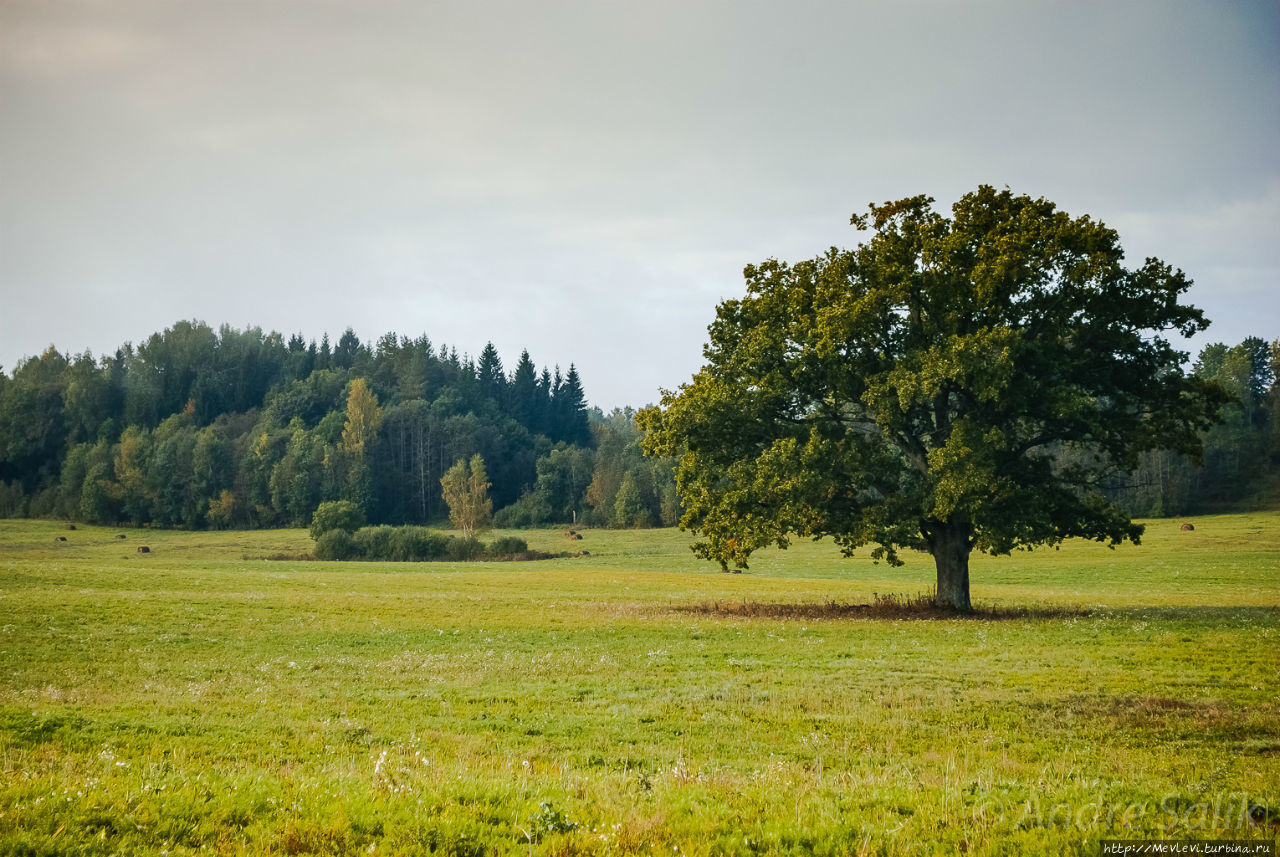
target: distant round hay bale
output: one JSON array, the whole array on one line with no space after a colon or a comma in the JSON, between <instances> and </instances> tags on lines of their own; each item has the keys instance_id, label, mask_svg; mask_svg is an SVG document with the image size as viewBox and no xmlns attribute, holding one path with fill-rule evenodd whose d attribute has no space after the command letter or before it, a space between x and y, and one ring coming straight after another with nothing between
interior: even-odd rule
<instances>
[{"instance_id":1,"label":"distant round hay bale","mask_svg":"<svg viewBox=\"0 0 1280 857\"><path fill-rule=\"evenodd\" d=\"M128 537L124 534L117 534L116 538L122 540L127 538Z\"/></svg>"},{"instance_id":2,"label":"distant round hay bale","mask_svg":"<svg viewBox=\"0 0 1280 857\"><path fill-rule=\"evenodd\" d=\"M1184 522L1186 523L1182 523L1180 529L1183 531L1195 531L1195 526L1188 522Z\"/></svg>"},{"instance_id":3,"label":"distant round hay bale","mask_svg":"<svg viewBox=\"0 0 1280 857\"><path fill-rule=\"evenodd\" d=\"M57 542L67 542L67 538L64 536L59 536L54 540Z\"/></svg>"},{"instance_id":4,"label":"distant round hay bale","mask_svg":"<svg viewBox=\"0 0 1280 857\"><path fill-rule=\"evenodd\" d=\"M72 523L69 523L66 528L71 531L73 531L77 529L76 525Z\"/></svg>"},{"instance_id":5,"label":"distant round hay bale","mask_svg":"<svg viewBox=\"0 0 1280 857\"><path fill-rule=\"evenodd\" d=\"M147 546L140 546L136 549L139 554L143 554L150 553L150 548Z\"/></svg>"}]
</instances>

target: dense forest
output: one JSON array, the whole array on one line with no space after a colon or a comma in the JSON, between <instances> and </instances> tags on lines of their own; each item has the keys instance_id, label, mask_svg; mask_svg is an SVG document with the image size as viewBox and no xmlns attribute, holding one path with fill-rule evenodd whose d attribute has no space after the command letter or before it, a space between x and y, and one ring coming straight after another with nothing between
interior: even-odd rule
<instances>
[{"instance_id":1,"label":"dense forest","mask_svg":"<svg viewBox=\"0 0 1280 857\"><path fill-rule=\"evenodd\" d=\"M1134 473L1113 475L1108 491L1134 515L1158 517L1280 507L1280 382L1280 340L1267 341L1251 336L1238 345L1211 344L1202 350L1191 371L1220 384L1233 399L1221 412L1221 423L1203 435L1203 462L1198 464L1165 449L1144 453Z\"/></svg>"},{"instance_id":2,"label":"dense forest","mask_svg":"<svg viewBox=\"0 0 1280 857\"><path fill-rule=\"evenodd\" d=\"M64 356L53 348L20 364L9 377L0 371L0 516L58 517L89 522L197 528L304 526L320 502L337 499L356 501L371 523L424 523L446 519L440 478L456 462L479 454L486 464L498 525L523 526L574 521L603 526L648 526L675 523L679 513L670 463L642 458L631 413L589 411L577 368L538 371L526 351L508 374L491 343L476 360L429 341L387 334L369 345L348 329L334 345L271 333L182 321L136 347L127 344L108 357Z\"/></svg>"},{"instance_id":3,"label":"dense forest","mask_svg":"<svg viewBox=\"0 0 1280 857\"><path fill-rule=\"evenodd\" d=\"M589 408L577 369L538 370L526 351L508 374L491 343L474 359L428 341L387 334L368 345L348 329L335 344L290 336L185 321L107 356L63 355L53 348L0 375L0 516L58 517L85 522L195 528L305 526L319 503L342 498L357 503L372 524L436 523L448 517L439 480L454 463L480 454L486 466L497 526L518 527L570 522L615 527L674 525L681 514L670 460L643 458L630 409L605 414ZM1206 437L1202 464L1160 450L1146 454L1133 473L1113 475L1108 490L1136 515L1180 515L1273 505L1280 487L1280 343L1251 338L1235 346L1213 344L1202 351L1191 370L1222 385L1235 398Z\"/></svg>"}]
</instances>

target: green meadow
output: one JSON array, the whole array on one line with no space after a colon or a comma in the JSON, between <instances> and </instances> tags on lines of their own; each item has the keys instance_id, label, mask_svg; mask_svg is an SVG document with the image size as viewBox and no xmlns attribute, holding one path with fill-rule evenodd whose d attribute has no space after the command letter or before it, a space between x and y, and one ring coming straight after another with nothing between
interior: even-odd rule
<instances>
[{"instance_id":1,"label":"green meadow","mask_svg":"<svg viewBox=\"0 0 1280 857\"><path fill-rule=\"evenodd\" d=\"M971 571L978 618L934 618L905 604L932 583L932 558L913 554L897 569L811 541L759 555L746 575L726 575L692 556L680 531L589 531L569 543L561 530L517 533L542 552L589 551L589 556L520 563L319 563L305 559L313 544L304 531L171 532L0 520L0 854L806 855L1099 854L1101 838L1272 839L1280 832L1280 512L1189 519L1150 521L1142 546L1078 543L1001 558L975 557Z\"/></svg>"}]
</instances>

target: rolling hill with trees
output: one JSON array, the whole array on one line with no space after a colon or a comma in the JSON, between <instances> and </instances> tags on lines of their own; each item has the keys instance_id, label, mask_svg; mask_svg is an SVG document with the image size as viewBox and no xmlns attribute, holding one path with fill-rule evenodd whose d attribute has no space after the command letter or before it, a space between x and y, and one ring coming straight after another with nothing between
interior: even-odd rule
<instances>
[{"instance_id":1,"label":"rolling hill with trees","mask_svg":"<svg viewBox=\"0 0 1280 857\"><path fill-rule=\"evenodd\" d=\"M608 527L672 526L682 515L670 458L647 458L630 408L606 414L589 407L578 369L538 368L526 351L509 372L491 343L474 359L430 340L389 334L365 344L349 329L334 343L275 333L182 321L136 345L125 344L110 355L63 354L53 347L0 375L0 517L53 517L93 523L195 528L253 528L307 525L320 502L342 499L355 501L372 524L415 524L447 520L440 480L457 462L479 455L485 463L497 527L524 527L573 522ZM1136 515L1180 515L1273 505L1280 459L1280 346L1255 337L1233 346L1217 344L1204 348L1192 371L1224 387L1233 399L1223 410L1223 423L1205 434L1203 466L1171 452L1146 453L1135 472L1113 474L1106 491Z\"/></svg>"},{"instance_id":2,"label":"rolling hill with trees","mask_svg":"<svg viewBox=\"0 0 1280 857\"><path fill-rule=\"evenodd\" d=\"M429 340L388 334L368 345L348 329L334 345L252 328L240 330L183 320L136 347L126 344L109 356L63 355L53 348L21 363L9 378L0 372L0 515L189 528L305 526L321 501L344 499L356 502L370 522L397 524L443 520L447 515L439 480L457 462L479 455L485 462L499 519L526 525L578 520L605 526L673 524L677 518L670 464L642 459L630 413L589 411L577 367L538 370L526 351L509 374L492 343L475 360Z\"/></svg>"}]
</instances>

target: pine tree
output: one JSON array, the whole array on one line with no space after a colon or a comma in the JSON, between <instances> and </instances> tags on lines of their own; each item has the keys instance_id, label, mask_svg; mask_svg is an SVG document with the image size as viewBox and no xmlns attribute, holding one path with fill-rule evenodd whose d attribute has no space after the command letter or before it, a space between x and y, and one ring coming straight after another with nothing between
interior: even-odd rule
<instances>
[{"instance_id":1,"label":"pine tree","mask_svg":"<svg viewBox=\"0 0 1280 857\"><path fill-rule=\"evenodd\" d=\"M322 336L321 342L315 365L315 369L330 369L332 366L332 351L327 331Z\"/></svg>"},{"instance_id":2,"label":"pine tree","mask_svg":"<svg viewBox=\"0 0 1280 857\"><path fill-rule=\"evenodd\" d=\"M557 410L561 425L561 439L569 443L587 446L591 441L591 434L587 415L584 392L575 366L572 362L556 401Z\"/></svg>"},{"instance_id":3,"label":"pine tree","mask_svg":"<svg viewBox=\"0 0 1280 857\"><path fill-rule=\"evenodd\" d=\"M536 433L549 436L551 432L552 419L551 408L551 401L553 389L553 382L549 370L544 366L537 382L537 391L535 411L532 417L534 424L531 430Z\"/></svg>"},{"instance_id":4,"label":"pine tree","mask_svg":"<svg viewBox=\"0 0 1280 857\"><path fill-rule=\"evenodd\" d=\"M482 352L476 368L477 379L480 393L500 405L506 402L506 381L501 361L493 342L488 342Z\"/></svg>"},{"instance_id":5,"label":"pine tree","mask_svg":"<svg viewBox=\"0 0 1280 857\"><path fill-rule=\"evenodd\" d=\"M362 346L359 339L352 328L348 327L340 338L333 354L333 364L340 368L350 369L355 365L357 358L361 354Z\"/></svg>"},{"instance_id":6,"label":"pine tree","mask_svg":"<svg viewBox=\"0 0 1280 857\"><path fill-rule=\"evenodd\" d=\"M511 417L531 431L537 431L534 422L537 409L539 393L536 370L527 350L523 350L508 387L508 409Z\"/></svg>"}]
</instances>

